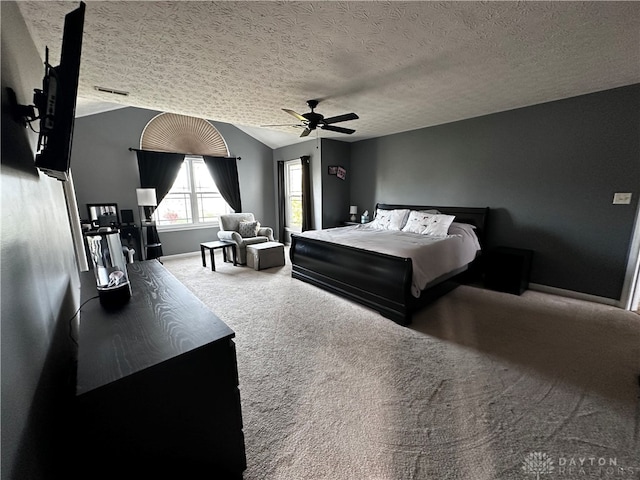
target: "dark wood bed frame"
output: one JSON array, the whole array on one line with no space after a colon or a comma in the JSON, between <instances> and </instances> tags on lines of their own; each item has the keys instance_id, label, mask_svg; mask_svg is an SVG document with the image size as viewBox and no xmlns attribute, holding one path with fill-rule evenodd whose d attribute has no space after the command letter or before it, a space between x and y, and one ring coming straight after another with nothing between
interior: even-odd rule
<instances>
[{"instance_id":1,"label":"dark wood bed frame","mask_svg":"<svg viewBox=\"0 0 640 480\"><path fill-rule=\"evenodd\" d=\"M382 315L402 325L410 325L413 312L447 293L460 284L459 275L468 269L469 265L437 279L429 284L417 299L411 294L412 272L412 262L410 258L402 258L376 252L299 236L294 234L291 241L290 256L292 264L292 277L309 283L378 311ZM484 242L489 208L452 207L379 204L375 208L388 210L395 209L425 210L435 209L444 214L457 216L454 221L474 225L481 244L484 248Z\"/></svg>"}]
</instances>

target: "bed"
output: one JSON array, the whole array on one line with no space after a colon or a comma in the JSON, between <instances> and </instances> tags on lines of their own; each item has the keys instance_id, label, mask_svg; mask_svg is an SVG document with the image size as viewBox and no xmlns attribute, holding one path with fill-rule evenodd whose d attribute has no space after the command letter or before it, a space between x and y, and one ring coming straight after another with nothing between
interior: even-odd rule
<instances>
[{"instance_id":1,"label":"bed","mask_svg":"<svg viewBox=\"0 0 640 480\"><path fill-rule=\"evenodd\" d=\"M395 211L436 212L445 216L455 216L452 225L471 225L477 239L478 248L470 257L467 251L462 259L440 268L438 272L430 272L424 266L424 262L408 250L403 250L406 245L397 250L390 246L398 243L413 244L416 237L427 237L414 233L392 232L398 236L377 234L382 241L381 247L375 247L364 240L366 232L375 233L374 224L304 232L292 235L290 254L292 265L292 277L309 283L378 311L382 315L402 325L410 324L414 312L460 285L461 275L477 262L484 245L489 208L424 206L391 204L377 204L376 217L382 218ZM433 258L446 256L444 244L434 249ZM396 239L413 235L409 240ZM349 239L350 234L356 234L354 238ZM453 238L459 235L446 235Z\"/></svg>"}]
</instances>

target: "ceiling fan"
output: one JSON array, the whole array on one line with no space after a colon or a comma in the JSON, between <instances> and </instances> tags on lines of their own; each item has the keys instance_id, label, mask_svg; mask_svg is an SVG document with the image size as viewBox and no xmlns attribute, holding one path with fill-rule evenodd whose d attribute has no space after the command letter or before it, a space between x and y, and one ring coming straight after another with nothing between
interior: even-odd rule
<instances>
[{"instance_id":1,"label":"ceiling fan","mask_svg":"<svg viewBox=\"0 0 640 480\"><path fill-rule=\"evenodd\" d=\"M314 130L318 127L321 129L331 131L347 134L353 134L355 130L332 125L335 123L358 119L358 115L354 113L349 113L332 117L326 118L321 114L314 112L319 102L318 100L308 100L307 105L311 108L311 112L306 113L301 115L294 111L289 109L283 108L283 110L293 116L301 122L301 124L291 125L264 125L267 126L289 126L306 127L300 137L308 136L310 132Z\"/></svg>"}]
</instances>

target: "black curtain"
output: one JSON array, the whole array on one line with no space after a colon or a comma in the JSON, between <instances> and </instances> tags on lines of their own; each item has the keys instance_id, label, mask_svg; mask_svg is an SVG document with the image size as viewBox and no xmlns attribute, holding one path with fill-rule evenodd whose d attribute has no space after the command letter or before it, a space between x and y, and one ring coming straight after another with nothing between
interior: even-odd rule
<instances>
[{"instance_id":1,"label":"black curtain","mask_svg":"<svg viewBox=\"0 0 640 480\"><path fill-rule=\"evenodd\" d=\"M282 243L284 243L286 236L285 232L286 216L286 203L285 186L284 161L277 161L277 176L278 198L278 212L279 234L278 240Z\"/></svg>"},{"instance_id":2,"label":"black curtain","mask_svg":"<svg viewBox=\"0 0 640 480\"><path fill-rule=\"evenodd\" d=\"M181 168L185 155L183 154L136 150L141 188L154 188L156 192L157 203L159 204L171 188ZM147 237L146 242L147 246L146 259L153 259L161 257L163 253L161 244L157 230L155 225L147 226ZM145 214L151 215L156 207L148 207L150 212L147 212L145 207Z\"/></svg>"},{"instance_id":3,"label":"black curtain","mask_svg":"<svg viewBox=\"0 0 640 480\"><path fill-rule=\"evenodd\" d=\"M302 172L302 231L306 231L312 229L312 202L311 193L310 170L310 156L301 156Z\"/></svg>"},{"instance_id":4,"label":"black curtain","mask_svg":"<svg viewBox=\"0 0 640 480\"><path fill-rule=\"evenodd\" d=\"M221 157L203 156L204 161L220 193L235 213L242 213L242 207L237 166L237 160L234 158Z\"/></svg>"}]
</instances>

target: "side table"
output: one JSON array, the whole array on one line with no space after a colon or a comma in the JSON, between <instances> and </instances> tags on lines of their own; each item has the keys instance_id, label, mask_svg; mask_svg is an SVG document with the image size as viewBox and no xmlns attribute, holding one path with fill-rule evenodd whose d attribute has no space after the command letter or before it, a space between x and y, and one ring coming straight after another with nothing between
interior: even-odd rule
<instances>
[{"instance_id":1,"label":"side table","mask_svg":"<svg viewBox=\"0 0 640 480\"><path fill-rule=\"evenodd\" d=\"M485 260L485 271L484 284L486 288L513 294L519 295L528 289L533 254L533 250L514 248L501 246L490 249L487 253Z\"/></svg>"},{"instance_id":2,"label":"side table","mask_svg":"<svg viewBox=\"0 0 640 480\"><path fill-rule=\"evenodd\" d=\"M226 248L229 247L232 249L233 261L233 265L237 267L237 261L236 244L233 242L222 240L219 241L205 242L200 244L202 263L203 267L206 267L206 261L205 250L209 249L210 253L211 267L212 271L215 271L214 249L223 248L223 258L224 262L228 262Z\"/></svg>"}]
</instances>

